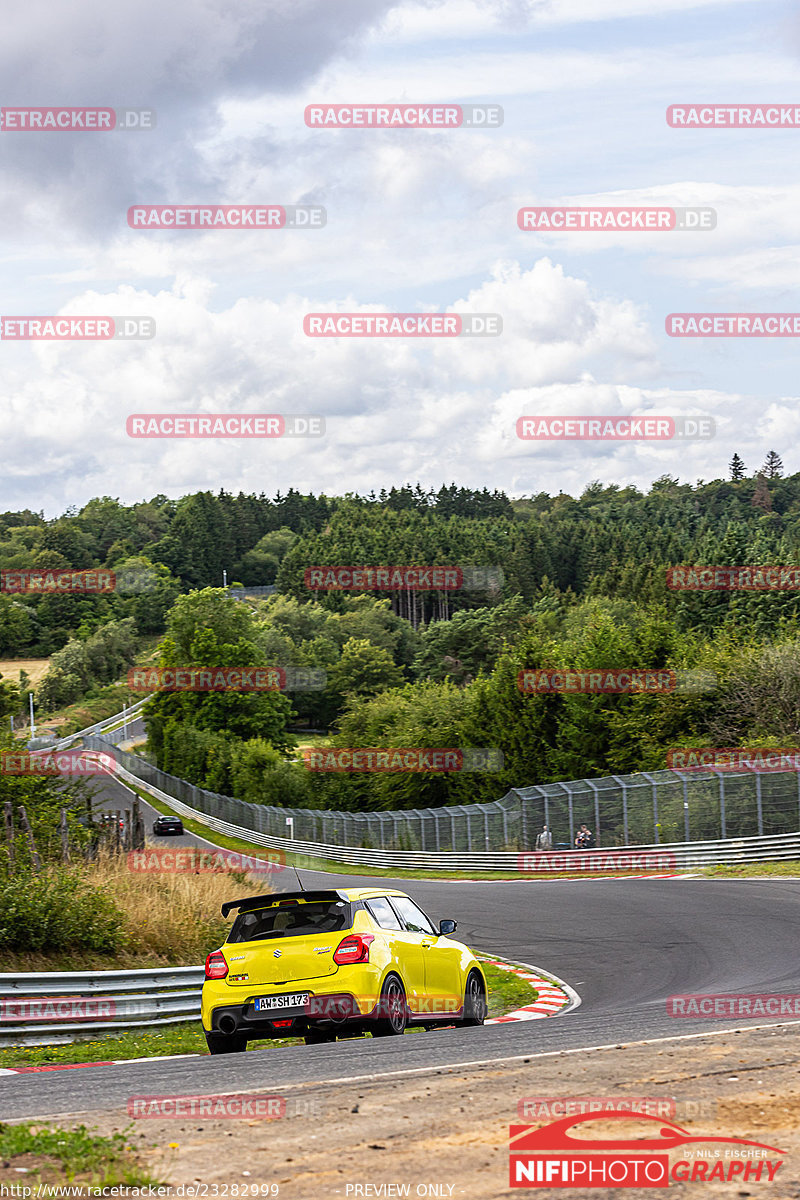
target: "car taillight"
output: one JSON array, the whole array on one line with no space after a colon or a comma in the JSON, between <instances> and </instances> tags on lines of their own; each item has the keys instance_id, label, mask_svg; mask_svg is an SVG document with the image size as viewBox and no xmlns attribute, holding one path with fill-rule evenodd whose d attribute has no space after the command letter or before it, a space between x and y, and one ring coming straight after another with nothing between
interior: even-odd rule
<instances>
[{"instance_id":1,"label":"car taillight","mask_svg":"<svg viewBox=\"0 0 800 1200\"><path fill-rule=\"evenodd\" d=\"M205 963L205 979L224 979L228 973L228 965L221 951L219 949L208 956Z\"/></svg>"},{"instance_id":2,"label":"car taillight","mask_svg":"<svg viewBox=\"0 0 800 1200\"><path fill-rule=\"evenodd\" d=\"M347 965L369 961L369 948L375 936L359 934L360 935L349 935L341 941L333 956L333 961L338 965Z\"/></svg>"}]
</instances>

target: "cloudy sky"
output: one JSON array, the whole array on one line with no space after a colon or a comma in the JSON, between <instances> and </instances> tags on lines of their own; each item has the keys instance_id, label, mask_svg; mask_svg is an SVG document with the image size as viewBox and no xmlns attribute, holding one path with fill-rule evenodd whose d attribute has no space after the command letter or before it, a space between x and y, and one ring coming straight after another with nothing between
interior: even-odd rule
<instances>
[{"instance_id":1,"label":"cloudy sky","mask_svg":"<svg viewBox=\"0 0 800 1200\"><path fill-rule=\"evenodd\" d=\"M669 338L664 323L669 312L798 312L799 129L672 129L665 119L670 103L800 103L800 12L797 4L764 0L659 0L587 0L227 0L50 3L28 0L5 17L0 62L5 106L102 105L156 110L154 131L0 132L0 250L3 262L3 315L142 315L155 319L156 337L135 342L0 341L0 508L31 507L52 516L97 494L136 499L201 489L366 491L405 482L499 487L518 497L542 490L578 493L593 479L644 486L667 471L687 482L722 477L735 450L752 473L774 446L789 472L799 470L800 395L795 339ZM716 439L703 443L520 442L515 420L529 414L710 415L718 422ZM312 440L134 440L125 433L129 413L319 413L327 436ZM465 339L311 339L302 332L306 312L498 312L503 336ZM712 206L718 226L705 232L521 232L516 223L520 206L565 205ZM303 122L306 104L387 102L502 104L505 122L493 129L311 129ZM133 230L126 224L129 205L186 204L322 204L328 224L315 230Z\"/></svg>"}]
</instances>

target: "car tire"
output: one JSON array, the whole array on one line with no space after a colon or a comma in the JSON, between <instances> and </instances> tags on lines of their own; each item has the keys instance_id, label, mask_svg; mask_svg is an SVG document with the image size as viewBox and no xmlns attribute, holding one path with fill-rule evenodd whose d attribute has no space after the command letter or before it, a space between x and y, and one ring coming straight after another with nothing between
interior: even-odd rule
<instances>
[{"instance_id":1,"label":"car tire","mask_svg":"<svg viewBox=\"0 0 800 1200\"><path fill-rule=\"evenodd\" d=\"M312 1029L306 1032L304 1039L306 1045L311 1045L336 1042L336 1033L328 1030Z\"/></svg>"},{"instance_id":2,"label":"car tire","mask_svg":"<svg viewBox=\"0 0 800 1200\"><path fill-rule=\"evenodd\" d=\"M484 1026L488 1009L485 985L481 976L477 971L472 971L466 980L463 1008L463 1015L460 1025L468 1027Z\"/></svg>"},{"instance_id":3,"label":"car tire","mask_svg":"<svg viewBox=\"0 0 800 1200\"><path fill-rule=\"evenodd\" d=\"M205 1035L209 1052L212 1055L236 1052L245 1052L247 1045L247 1037L243 1035L226 1035L206 1032Z\"/></svg>"},{"instance_id":4,"label":"car tire","mask_svg":"<svg viewBox=\"0 0 800 1200\"><path fill-rule=\"evenodd\" d=\"M373 1037L392 1036L402 1035L407 1027L409 1014L405 991L402 982L398 976L390 975L384 982L376 1010L377 1014L373 1019L370 1027Z\"/></svg>"}]
</instances>

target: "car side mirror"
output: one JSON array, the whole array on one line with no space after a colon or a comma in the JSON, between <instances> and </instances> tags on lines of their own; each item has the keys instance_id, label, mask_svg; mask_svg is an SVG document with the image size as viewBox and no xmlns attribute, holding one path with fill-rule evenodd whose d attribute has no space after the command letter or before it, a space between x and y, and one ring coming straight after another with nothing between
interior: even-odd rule
<instances>
[{"instance_id":1,"label":"car side mirror","mask_svg":"<svg viewBox=\"0 0 800 1200\"><path fill-rule=\"evenodd\" d=\"M439 929L440 935L446 936L456 931L458 921L447 919L439 921Z\"/></svg>"}]
</instances>

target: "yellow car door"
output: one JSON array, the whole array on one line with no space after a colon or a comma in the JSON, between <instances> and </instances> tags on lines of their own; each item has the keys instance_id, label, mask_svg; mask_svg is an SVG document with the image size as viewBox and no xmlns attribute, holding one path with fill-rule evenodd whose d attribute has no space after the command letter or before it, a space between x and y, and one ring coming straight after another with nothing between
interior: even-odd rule
<instances>
[{"instance_id":1,"label":"yellow car door","mask_svg":"<svg viewBox=\"0 0 800 1200\"><path fill-rule=\"evenodd\" d=\"M422 1010L430 1015L448 1016L459 1011L463 1003L463 986L461 976L462 947L439 934L430 919L408 896L392 896L391 901L402 920L409 935L420 938L424 957L426 1004Z\"/></svg>"},{"instance_id":2,"label":"yellow car door","mask_svg":"<svg viewBox=\"0 0 800 1200\"><path fill-rule=\"evenodd\" d=\"M425 953L424 944L427 939L419 933L404 928L388 898L384 896L365 899L364 903L373 921L388 936L397 971L405 987L408 1006L411 1012L418 1013L425 1001L426 990L425 975Z\"/></svg>"}]
</instances>

